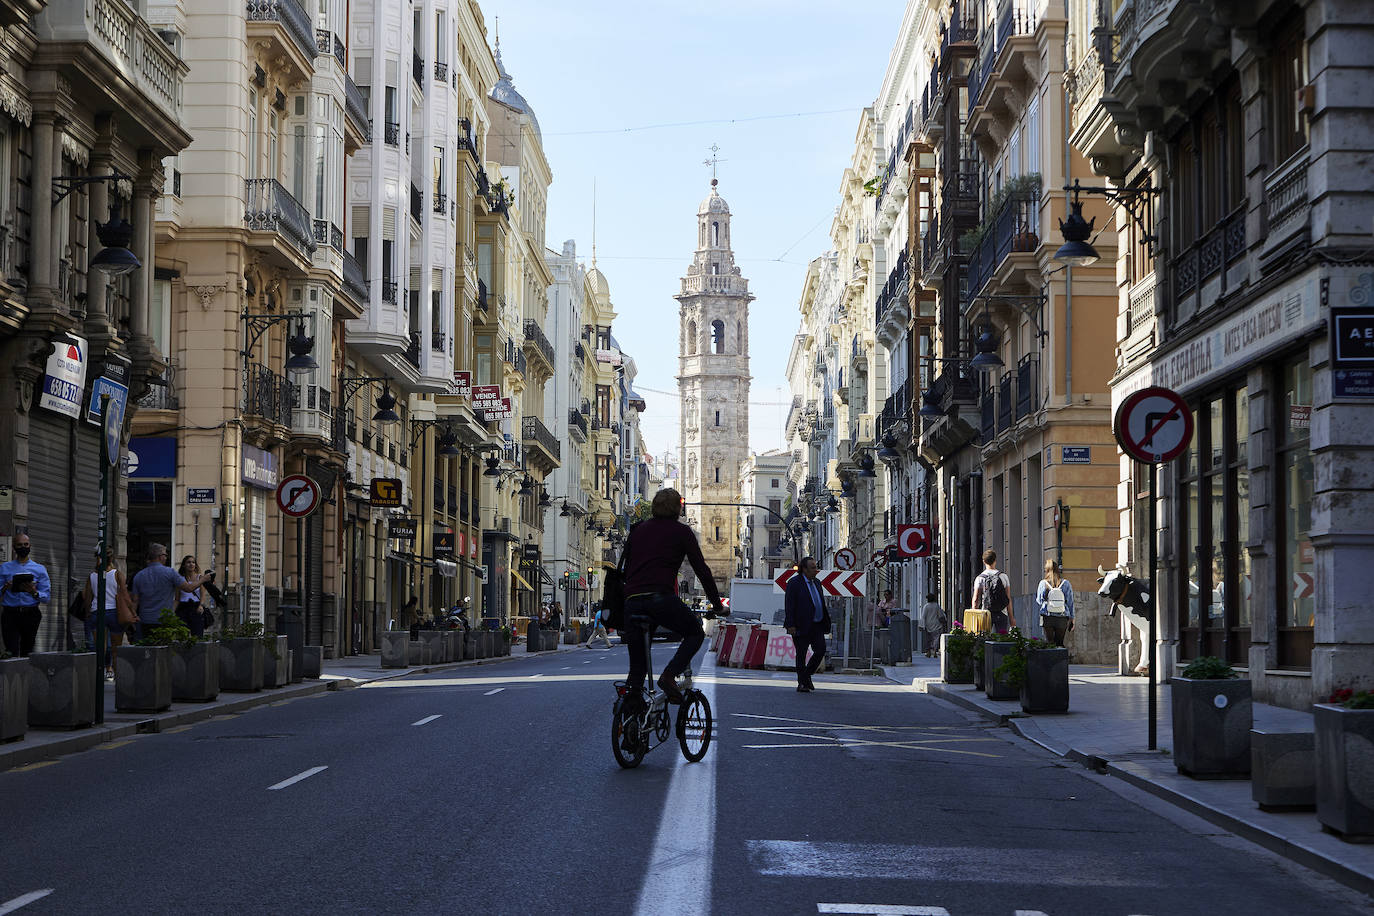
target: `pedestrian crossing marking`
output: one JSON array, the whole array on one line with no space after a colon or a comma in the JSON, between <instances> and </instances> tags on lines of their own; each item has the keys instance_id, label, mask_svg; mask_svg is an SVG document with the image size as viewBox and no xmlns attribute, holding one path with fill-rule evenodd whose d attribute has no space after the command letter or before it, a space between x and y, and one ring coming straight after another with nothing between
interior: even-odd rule
<instances>
[{"instance_id":1,"label":"pedestrian crossing marking","mask_svg":"<svg viewBox=\"0 0 1374 916\"><path fill-rule=\"evenodd\" d=\"M772 749L818 747L885 747L929 751L987 758L998 758L1005 755L949 746L953 744L975 744L1000 743L997 739L981 735L949 734L953 729L916 726L853 725L741 713L733 713L740 718L767 720L789 724L762 726L736 726L734 730L770 736L795 738L801 740L786 743L741 745L747 749ZM874 736L855 738L831 733L835 731L868 733ZM891 735L891 740L880 739Z\"/></svg>"}]
</instances>

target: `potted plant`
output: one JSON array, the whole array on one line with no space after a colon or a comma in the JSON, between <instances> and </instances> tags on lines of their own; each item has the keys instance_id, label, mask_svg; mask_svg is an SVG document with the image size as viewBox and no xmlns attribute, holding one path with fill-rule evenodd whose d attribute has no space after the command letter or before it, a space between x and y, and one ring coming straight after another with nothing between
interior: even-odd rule
<instances>
[{"instance_id":1,"label":"potted plant","mask_svg":"<svg viewBox=\"0 0 1374 916\"><path fill-rule=\"evenodd\" d=\"M988 634L984 643L984 692L989 699L1014 699L1019 697L1020 684L1014 684L1002 677L1001 667L1008 656L1015 652L1021 635L1016 627L1009 632L999 632Z\"/></svg>"},{"instance_id":2,"label":"potted plant","mask_svg":"<svg viewBox=\"0 0 1374 916\"><path fill-rule=\"evenodd\" d=\"M27 659L10 656L4 649L0 647L0 743L22 739L27 729L28 721L28 690L30 665Z\"/></svg>"},{"instance_id":3,"label":"potted plant","mask_svg":"<svg viewBox=\"0 0 1374 916\"><path fill-rule=\"evenodd\" d=\"M941 634L940 658L941 678L946 684L966 684L973 682L974 672L973 658L975 647L975 636L964 629L960 622L954 622L951 632Z\"/></svg>"},{"instance_id":4,"label":"potted plant","mask_svg":"<svg viewBox=\"0 0 1374 916\"><path fill-rule=\"evenodd\" d=\"M215 699L219 691L219 675L220 667L218 646L210 641L195 638L180 617L166 610L160 617L159 624L151 628L142 644L166 646L171 649L170 670L171 699L175 701L209 702Z\"/></svg>"},{"instance_id":5,"label":"potted plant","mask_svg":"<svg viewBox=\"0 0 1374 916\"><path fill-rule=\"evenodd\" d=\"M189 631L170 609L162 609L158 624L149 627L142 640L137 645L120 645L115 652L115 707L117 711L152 712L164 710L170 707L172 698L171 675L173 651L170 644L171 639L183 631L189 638Z\"/></svg>"},{"instance_id":6,"label":"potted plant","mask_svg":"<svg viewBox=\"0 0 1374 916\"><path fill-rule=\"evenodd\" d=\"M255 692L262 689L264 682L264 673L266 649L263 640L263 626L261 622L250 621L240 626L226 625L221 629L219 640L220 688L227 691Z\"/></svg>"},{"instance_id":7,"label":"potted plant","mask_svg":"<svg viewBox=\"0 0 1374 916\"><path fill-rule=\"evenodd\" d=\"M501 655L510 655L513 638L513 631L509 624L501 627L500 631L502 648Z\"/></svg>"},{"instance_id":8,"label":"potted plant","mask_svg":"<svg viewBox=\"0 0 1374 916\"><path fill-rule=\"evenodd\" d=\"M1005 657L996 670L997 678L1018 688L1022 709L1027 712L1063 712L1068 710L1069 698L1068 671L1068 648L1055 647L1047 641L1036 637L1026 637L1014 628L1014 647Z\"/></svg>"},{"instance_id":9,"label":"potted plant","mask_svg":"<svg viewBox=\"0 0 1374 916\"><path fill-rule=\"evenodd\" d=\"M1171 682L1171 699L1174 761L1178 772L1196 778L1248 778L1251 770L1251 729L1253 724L1251 682L1240 677L1227 662L1215 657L1205 656L1192 661Z\"/></svg>"},{"instance_id":10,"label":"potted plant","mask_svg":"<svg viewBox=\"0 0 1374 916\"><path fill-rule=\"evenodd\" d=\"M1343 688L1334 692L1325 703L1314 704L1314 713L1317 817L1324 829L1347 841L1364 842L1374 840L1374 800L1369 793L1370 769L1370 748L1374 746L1374 690Z\"/></svg>"}]
</instances>

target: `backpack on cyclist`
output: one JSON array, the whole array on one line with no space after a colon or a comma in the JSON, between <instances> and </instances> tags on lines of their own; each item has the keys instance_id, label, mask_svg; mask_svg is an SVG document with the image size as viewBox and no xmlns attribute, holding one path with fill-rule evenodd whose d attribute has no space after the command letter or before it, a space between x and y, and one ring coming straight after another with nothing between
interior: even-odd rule
<instances>
[{"instance_id":1,"label":"backpack on cyclist","mask_svg":"<svg viewBox=\"0 0 1374 916\"><path fill-rule=\"evenodd\" d=\"M1008 591L1000 572L992 569L983 574L983 585L981 596L982 609L998 614L1005 612L1010 603Z\"/></svg>"},{"instance_id":2,"label":"backpack on cyclist","mask_svg":"<svg viewBox=\"0 0 1374 916\"><path fill-rule=\"evenodd\" d=\"M624 612L625 596L624 592L625 566L629 548L628 539L626 545L622 550L617 566L606 571L603 580L603 597L602 602L605 626L611 629L620 630L624 628Z\"/></svg>"}]
</instances>

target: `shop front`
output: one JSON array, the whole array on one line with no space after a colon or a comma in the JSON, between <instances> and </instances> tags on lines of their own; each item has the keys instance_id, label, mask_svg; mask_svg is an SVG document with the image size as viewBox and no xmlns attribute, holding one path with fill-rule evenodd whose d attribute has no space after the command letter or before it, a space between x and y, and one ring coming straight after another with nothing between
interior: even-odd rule
<instances>
[{"instance_id":1,"label":"shop front","mask_svg":"<svg viewBox=\"0 0 1374 916\"><path fill-rule=\"evenodd\" d=\"M268 501L272 499L278 480L278 459L272 452L244 443L241 450L241 488L238 515L241 522L238 531L239 578L243 612L246 620L266 622L267 604L266 600L268 557Z\"/></svg>"}]
</instances>

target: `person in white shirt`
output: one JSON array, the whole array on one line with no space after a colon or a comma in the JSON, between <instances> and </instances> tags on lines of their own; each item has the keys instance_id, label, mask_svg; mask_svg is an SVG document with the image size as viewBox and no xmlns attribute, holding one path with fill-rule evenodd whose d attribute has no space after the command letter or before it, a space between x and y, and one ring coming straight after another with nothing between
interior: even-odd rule
<instances>
[{"instance_id":1,"label":"person in white shirt","mask_svg":"<svg viewBox=\"0 0 1374 916\"><path fill-rule=\"evenodd\" d=\"M927 601L922 609L921 626L925 634L925 656L934 658L938 651L938 642L940 634L944 631L946 620L943 610L937 600L935 593L927 594Z\"/></svg>"},{"instance_id":2,"label":"person in white shirt","mask_svg":"<svg viewBox=\"0 0 1374 916\"><path fill-rule=\"evenodd\" d=\"M976 609L991 611L991 628L993 632L1005 632L1016 625L1013 608L1011 602L1010 581L1008 576L996 569L997 553L989 548L983 552L984 571L975 579L972 601L972 606Z\"/></svg>"}]
</instances>

